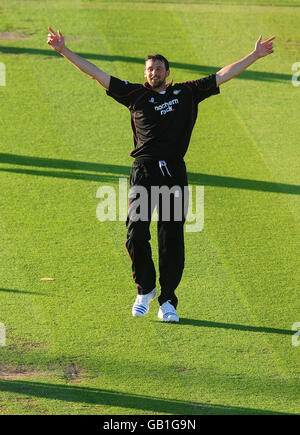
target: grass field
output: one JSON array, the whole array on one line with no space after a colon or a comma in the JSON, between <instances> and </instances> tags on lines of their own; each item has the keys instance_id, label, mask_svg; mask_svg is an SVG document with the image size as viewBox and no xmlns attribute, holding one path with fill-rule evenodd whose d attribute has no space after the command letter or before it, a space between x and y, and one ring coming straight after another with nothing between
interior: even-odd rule
<instances>
[{"instance_id":1,"label":"grass field","mask_svg":"<svg viewBox=\"0 0 300 435\"><path fill-rule=\"evenodd\" d=\"M0 160L1 194L0 321L6 327L6 346L0 347L0 414L298 414L300 407L300 347L292 345L292 324L300 322L299 283L299 261L300 181L299 136L300 88L292 85L292 65L300 60L300 1L281 1L130 1L54 0L50 3L38 0L0 0L0 32L28 35L23 39L0 39L0 61L6 68L6 86L0 86ZM275 35L274 54L258 61L237 78L223 85L220 94L201 103L186 162L191 185L205 185L205 220L203 232L186 233L186 268L178 291L180 324L163 324L157 319L158 302L153 302L147 317L138 320L130 315L136 292L130 269L130 260L125 249L126 228L123 222L100 222L96 219L97 191L101 185L118 186L119 178L128 178L132 160L129 153L133 146L129 112L106 96L102 88L73 67L46 44L48 25L68 36L67 46L112 75L134 82L143 82L143 59L150 52L162 52L171 62L171 76L175 82L199 78L243 57L251 51L260 33L266 38ZM156 225L151 226L154 261L157 265ZM40 281L44 277L52 277L53 281Z\"/></svg>"}]
</instances>

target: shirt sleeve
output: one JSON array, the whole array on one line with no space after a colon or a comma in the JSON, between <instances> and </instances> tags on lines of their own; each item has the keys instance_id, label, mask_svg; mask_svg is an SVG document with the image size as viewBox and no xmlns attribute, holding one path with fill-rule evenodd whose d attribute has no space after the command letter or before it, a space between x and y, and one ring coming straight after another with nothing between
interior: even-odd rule
<instances>
[{"instance_id":1,"label":"shirt sleeve","mask_svg":"<svg viewBox=\"0 0 300 435\"><path fill-rule=\"evenodd\" d=\"M198 103L209 97L213 95L216 95L220 93L220 90L216 83L216 74L212 74L210 75L197 80L185 82L185 84L189 86L192 91L194 96Z\"/></svg>"},{"instance_id":2,"label":"shirt sleeve","mask_svg":"<svg viewBox=\"0 0 300 435\"><path fill-rule=\"evenodd\" d=\"M129 82L125 80L121 80L111 75L111 78L109 88L106 92L108 96L110 96L118 102L124 106L129 107L134 99L136 92L143 86L140 84L134 84Z\"/></svg>"}]
</instances>

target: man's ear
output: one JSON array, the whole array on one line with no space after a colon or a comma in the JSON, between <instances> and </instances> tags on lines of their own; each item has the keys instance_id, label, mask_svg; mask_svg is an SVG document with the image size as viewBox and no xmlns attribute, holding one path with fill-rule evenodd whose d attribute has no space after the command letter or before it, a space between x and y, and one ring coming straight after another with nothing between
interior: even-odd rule
<instances>
[{"instance_id":1,"label":"man's ear","mask_svg":"<svg viewBox=\"0 0 300 435\"><path fill-rule=\"evenodd\" d=\"M170 72L169 68L166 72L166 76L167 78L170 74Z\"/></svg>"}]
</instances>

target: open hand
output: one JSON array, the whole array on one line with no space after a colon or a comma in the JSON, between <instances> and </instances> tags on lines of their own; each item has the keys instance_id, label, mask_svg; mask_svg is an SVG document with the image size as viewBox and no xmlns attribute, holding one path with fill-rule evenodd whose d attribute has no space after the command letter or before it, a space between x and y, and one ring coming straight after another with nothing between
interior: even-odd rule
<instances>
[{"instance_id":1,"label":"open hand","mask_svg":"<svg viewBox=\"0 0 300 435\"><path fill-rule=\"evenodd\" d=\"M55 50L61 53L61 52L65 46L64 38L59 29L57 34L51 29L53 28L48 27L49 32L48 37L47 43Z\"/></svg>"},{"instance_id":2,"label":"open hand","mask_svg":"<svg viewBox=\"0 0 300 435\"><path fill-rule=\"evenodd\" d=\"M268 55L272 53L273 53L273 42L272 42L275 38L275 36L273 36L265 41L264 42L260 42L262 41L262 36L261 34L257 41L255 47L255 52L258 58L260 58Z\"/></svg>"}]
</instances>

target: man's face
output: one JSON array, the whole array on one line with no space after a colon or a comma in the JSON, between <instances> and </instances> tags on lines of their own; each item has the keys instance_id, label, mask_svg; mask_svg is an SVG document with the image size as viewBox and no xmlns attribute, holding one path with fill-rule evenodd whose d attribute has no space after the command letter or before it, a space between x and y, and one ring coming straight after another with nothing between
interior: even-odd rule
<instances>
[{"instance_id":1,"label":"man's face","mask_svg":"<svg viewBox=\"0 0 300 435\"><path fill-rule=\"evenodd\" d=\"M155 89L159 88L165 84L166 80L170 73L170 71L166 69L165 65L163 61L150 59L146 61L145 68L145 72L144 74L150 86Z\"/></svg>"}]
</instances>

